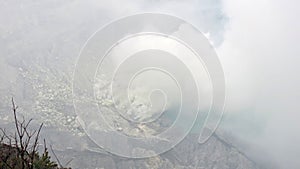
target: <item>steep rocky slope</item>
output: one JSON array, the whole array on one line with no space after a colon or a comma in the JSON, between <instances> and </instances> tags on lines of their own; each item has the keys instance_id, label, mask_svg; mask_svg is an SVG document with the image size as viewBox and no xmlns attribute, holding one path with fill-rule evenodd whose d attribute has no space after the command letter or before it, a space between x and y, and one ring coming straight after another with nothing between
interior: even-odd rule
<instances>
[{"instance_id":1,"label":"steep rocky slope","mask_svg":"<svg viewBox=\"0 0 300 169\"><path fill-rule=\"evenodd\" d=\"M72 158L71 167L77 169L81 168L94 169L98 168L109 169L258 169L259 167L250 159L236 148L215 134L204 144L197 143L197 135L190 135L173 149L165 153L155 157L144 159L130 159L122 158L106 153L98 153L87 151L80 152L72 150L57 152L58 155L62 157L66 161Z\"/></svg>"}]
</instances>

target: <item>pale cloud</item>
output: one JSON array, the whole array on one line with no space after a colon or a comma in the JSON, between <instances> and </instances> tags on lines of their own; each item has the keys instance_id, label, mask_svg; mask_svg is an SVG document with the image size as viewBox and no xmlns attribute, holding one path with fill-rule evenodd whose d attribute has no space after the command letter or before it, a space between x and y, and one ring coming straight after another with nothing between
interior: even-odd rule
<instances>
[{"instance_id":1,"label":"pale cloud","mask_svg":"<svg viewBox=\"0 0 300 169\"><path fill-rule=\"evenodd\" d=\"M227 107L224 120L220 129L224 129L243 140L247 141L251 146L246 150L257 160L269 166L273 163L280 168L299 168L300 164L298 158L300 154L300 137L299 133L300 127L299 119L300 105L298 101L300 96L299 61L300 49L298 43L300 38L298 16L299 1L259 0L225 0L221 1L201 0L189 0L185 1L173 0L120 0L100 1L96 0L84 1L29 1L14 0L10 1L0 1L0 57L1 72L0 79L7 79L7 73L1 73L8 69L15 75L9 75L13 82L17 77L15 67L36 63L44 66L43 60L47 61L59 71L69 71L69 67L57 65L64 63L74 63L81 47L90 35L104 25L118 18L138 13L151 12L165 13L177 16L193 24L201 31L205 33L216 47L221 61L224 67L227 84ZM7 82L0 85L1 89L8 87L19 88ZM266 151L270 159L263 156Z\"/></svg>"},{"instance_id":2,"label":"pale cloud","mask_svg":"<svg viewBox=\"0 0 300 169\"><path fill-rule=\"evenodd\" d=\"M252 1L223 0L225 14L230 18L224 36L224 41L218 51L220 57L223 64L227 80L228 95L227 114L222 126L226 128L240 138L248 142L253 145L249 150L254 158L270 166L272 164L280 168L299 168L300 164L298 158L300 154L300 146L298 145L300 138L300 123L296 120L300 118L300 106L298 102L300 90L299 65L300 58L299 57L300 52L298 42L300 38L300 25L297 21L299 1L274 1L268 0L260 1L256 0Z\"/></svg>"}]
</instances>

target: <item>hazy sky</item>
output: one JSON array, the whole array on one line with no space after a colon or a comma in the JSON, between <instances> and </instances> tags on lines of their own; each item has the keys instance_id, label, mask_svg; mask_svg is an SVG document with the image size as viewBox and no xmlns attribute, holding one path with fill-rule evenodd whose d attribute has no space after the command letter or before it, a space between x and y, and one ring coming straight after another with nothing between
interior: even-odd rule
<instances>
[{"instance_id":1,"label":"hazy sky","mask_svg":"<svg viewBox=\"0 0 300 169\"><path fill-rule=\"evenodd\" d=\"M254 144L254 149L266 150L269 154L260 156L271 156L276 160L272 162L282 168L299 168L300 164L298 158L300 154L300 148L299 144L300 138L300 122L299 124L300 110L299 102L300 91L299 82L300 84L299 74L300 68L298 64L300 60L299 56L300 52L298 41L300 37L300 24L297 20L299 13L296 7L300 5L299 1L273 1L269 0L259 1L239 1L225 0L223 3L223 10L229 19L224 36L224 40L221 46L217 49L220 57L223 63L228 84L228 116L237 117L232 121L231 130L244 139ZM260 157L258 152L255 156Z\"/></svg>"},{"instance_id":2,"label":"hazy sky","mask_svg":"<svg viewBox=\"0 0 300 169\"><path fill-rule=\"evenodd\" d=\"M25 64L38 63L42 65L49 62L60 71L69 71L70 67L58 66L61 62L74 63L81 47L89 36L102 26L112 20L125 16L142 12L157 12L171 14L182 18L191 23L207 35L216 48L225 72L227 87L226 113L220 128L226 130L252 146L247 150L251 155L264 163L291 169L300 167L299 157L300 153L300 104L298 103L300 95L300 81L299 74L300 50L299 46L300 32L299 14L298 10L300 2L296 0L283 1L277 0L199 0L189 0L185 1L173 0L122 0L99 1L95 0L85 1L72 0L64 1L57 0L53 1L28 1L14 0L8 1L0 0L0 71L1 89L5 89L9 84L5 79L12 72L17 72L11 66L21 67ZM15 80L16 76L11 76L11 81Z\"/></svg>"}]
</instances>

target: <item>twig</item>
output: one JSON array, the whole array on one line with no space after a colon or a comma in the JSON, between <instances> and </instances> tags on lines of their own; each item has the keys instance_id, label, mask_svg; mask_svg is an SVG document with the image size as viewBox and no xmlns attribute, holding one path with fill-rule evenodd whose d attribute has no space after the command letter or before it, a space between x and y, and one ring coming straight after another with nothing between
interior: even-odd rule
<instances>
[{"instance_id":1,"label":"twig","mask_svg":"<svg viewBox=\"0 0 300 169\"><path fill-rule=\"evenodd\" d=\"M57 156L53 150L52 144L51 146L50 144L50 149L58 163L60 168L64 168L63 167L59 160Z\"/></svg>"}]
</instances>

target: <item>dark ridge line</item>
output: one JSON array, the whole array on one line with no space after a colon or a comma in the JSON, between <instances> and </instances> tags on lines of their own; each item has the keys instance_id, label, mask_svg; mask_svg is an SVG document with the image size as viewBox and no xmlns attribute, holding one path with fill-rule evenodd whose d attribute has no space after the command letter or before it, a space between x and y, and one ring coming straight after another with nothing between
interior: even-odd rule
<instances>
[{"instance_id":1,"label":"dark ridge line","mask_svg":"<svg viewBox=\"0 0 300 169\"><path fill-rule=\"evenodd\" d=\"M243 152L231 143L229 143L215 133L213 133L213 136L219 141L226 146L230 147L230 148L235 150L240 154L245 157L245 158L253 163L257 169L261 169L255 161L251 159L248 155Z\"/></svg>"}]
</instances>

